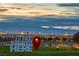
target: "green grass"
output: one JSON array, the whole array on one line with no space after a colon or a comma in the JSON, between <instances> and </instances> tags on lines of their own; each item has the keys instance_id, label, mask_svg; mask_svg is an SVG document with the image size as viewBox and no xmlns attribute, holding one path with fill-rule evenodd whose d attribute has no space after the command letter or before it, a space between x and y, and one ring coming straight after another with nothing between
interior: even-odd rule
<instances>
[{"instance_id":1,"label":"green grass","mask_svg":"<svg viewBox=\"0 0 79 59\"><path fill-rule=\"evenodd\" d=\"M70 47L66 47L62 46L60 47L59 51L57 51L55 46L44 47L40 47L40 49L38 50L34 50L31 52L11 52L13 53L9 52L10 50L9 51L10 47L8 46L0 46L0 55L3 56L79 56L79 49L71 50L71 48Z\"/></svg>"},{"instance_id":2,"label":"green grass","mask_svg":"<svg viewBox=\"0 0 79 59\"><path fill-rule=\"evenodd\" d=\"M0 46L0 55L7 55L9 53L10 49L10 47L8 46Z\"/></svg>"}]
</instances>

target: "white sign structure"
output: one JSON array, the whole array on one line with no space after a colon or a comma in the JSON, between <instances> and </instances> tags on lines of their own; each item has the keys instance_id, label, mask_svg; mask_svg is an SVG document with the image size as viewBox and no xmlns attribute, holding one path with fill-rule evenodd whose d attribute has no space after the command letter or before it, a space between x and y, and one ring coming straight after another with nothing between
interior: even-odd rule
<instances>
[{"instance_id":1,"label":"white sign structure","mask_svg":"<svg viewBox=\"0 0 79 59\"><path fill-rule=\"evenodd\" d=\"M18 35L17 34L16 39L17 40L11 41L10 50L10 52L29 52L27 51L31 52L32 50L32 35L22 35L24 36L20 35Z\"/></svg>"}]
</instances>

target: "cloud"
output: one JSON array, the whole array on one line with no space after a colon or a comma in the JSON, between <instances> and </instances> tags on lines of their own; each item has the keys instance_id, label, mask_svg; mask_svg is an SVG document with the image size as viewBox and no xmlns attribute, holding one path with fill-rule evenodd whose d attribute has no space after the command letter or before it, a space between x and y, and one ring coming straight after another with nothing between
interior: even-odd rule
<instances>
[{"instance_id":1,"label":"cloud","mask_svg":"<svg viewBox=\"0 0 79 59\"><path fill-rule=\"evenodd\" d=\"M78 8L68 8L68 7L61 7L61 5L63 5L63 4L52 4L52 3L49 4L48 2L47 4L39 3L39 4L23 4L23 3L21 4L21 3L14 3L14 4L13 3L12 4L10 3L10 4L9 3L2 3L2 4L0 4L0 9L1 11L0 11L0 15L4 15L4 16L26 16L26 17L37 17L37 16L52 16L53 17L53 16L56 16L56 17L62 17L62 16L74 16L74 15L79 15L79 12L78 11L79 9ZM64 4L64 5L71 5L71 4ZM76 6L76 4L74 4ZM72 5L73 5L73 4ZM77 4L78 5L78 4ZM4 12L5 11L5 12Z\"/></svg>"},{"instance_id":2,"label":"cloud","mask_svg":"<svg viewBox=\"0 0 79 59\"><path fill-rule=\"evenodd\" d=\"M52 26L52 28L62 29L73 30L79 30L79 26Z\"/></svg>"},{"instance_id":3,"label":"cloud","mask_svg":"<svg viewBox=\"0 0 79 59\"><path fill-rule=\"evenodd\" d=\"M8 11L8 9L0 9L0 12Z\"/></svg>"},{"instance_id":4,"label":"cloud","mask_svg":"<svg viewBox=\"0 0 79 59\"><path fill-rule=\"evenodd\" d=\"M61 3L63 4L58 4L59 6L66 7L79 7L79 3L63 3L65 4Z\"/></svg>"},{"instance_id":5,"label":"cloud","mask_svg":"<svg viewBox=\"0 0 79 59\"><path fill-rule=\"evenodd\" d=\"M41 28L46 28L44 29L52 28L61 29L72 30L79 30L79 26L41 26Z\"/></svg>"},{"instance_id":6,"label":"cloud","mask_svg":"<svg viewBox=\"0 0 79 59\"><path fill-rule=\"evenodd\" d=\"M61 4L56 4L60 7L66 9L66 12L65 10L60 13L60 14L64 14L72 16L79 16L79 3L59 3Z\"/></svg>"}]
</instances>

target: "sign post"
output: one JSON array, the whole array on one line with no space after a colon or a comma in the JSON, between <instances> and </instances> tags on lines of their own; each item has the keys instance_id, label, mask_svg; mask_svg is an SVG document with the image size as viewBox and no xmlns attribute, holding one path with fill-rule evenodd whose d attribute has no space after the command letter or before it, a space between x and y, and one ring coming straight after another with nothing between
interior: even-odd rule
<instances>
[{"instance_id":1,"label":"sign post","mask_svg":"<svg viewBox=\"0 0 79 59\"><path fill-rule=\"evenodd\" d=\"M38 36L34 36L36 37L33 37L33 42L32 40L33 44L33 48L36 50L38 50L40 46L41 40L42 39Z\"/></svg>"}]
</instances>

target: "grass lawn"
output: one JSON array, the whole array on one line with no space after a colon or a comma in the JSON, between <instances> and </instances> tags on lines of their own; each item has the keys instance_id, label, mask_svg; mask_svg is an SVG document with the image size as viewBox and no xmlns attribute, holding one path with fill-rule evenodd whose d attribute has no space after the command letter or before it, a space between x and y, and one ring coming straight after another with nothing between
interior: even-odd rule
<instances>
[{"instance_id":1,"label":"grass lawn","mask_svg":"<svg viewBox=\"0 0 79 59\"><path fill-rule=\"evenodd\" d=\"M27 56L25 55L30 56L79 56L79 49L71 50L70 47L60 46L60 48L58 52L55 47L55 46L41 47L40 48L40 49L36 51L36 50L31 51L33 52L8 52L10 51L9 48L11 47L7 46L0 46L0 55L3 56Z\"/></svg>"}]
</instances>

